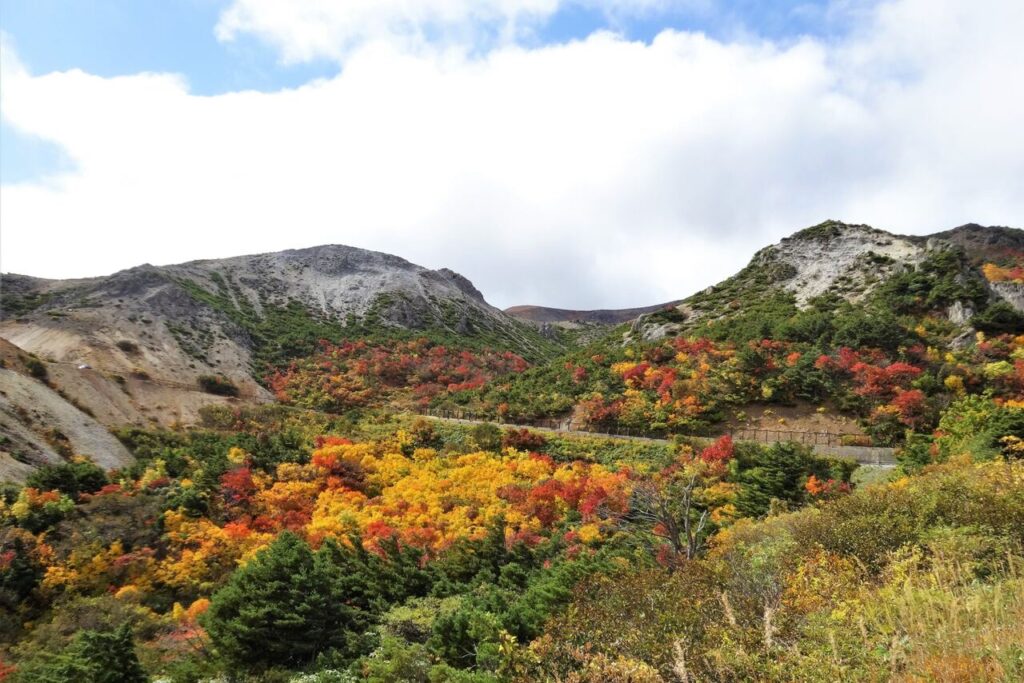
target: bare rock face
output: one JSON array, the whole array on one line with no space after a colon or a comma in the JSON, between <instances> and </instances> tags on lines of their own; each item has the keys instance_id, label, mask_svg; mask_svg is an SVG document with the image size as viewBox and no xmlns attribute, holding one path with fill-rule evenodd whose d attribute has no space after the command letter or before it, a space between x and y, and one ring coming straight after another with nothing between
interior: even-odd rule
<instances>
[{"instance_id":1,"label":"bare rock face","mask_svg":"<svg viewBox=\"0 0 1024 683\"><path fill-rule=\"evenodd\" d=\"M431 271L392 255L339 245L326 246L208 261L199 261L163 268L164 273L174 281L185 281L215 294L221 294L240 308L251 307L258 315L265 306L282 306L294 302L334 318L343 319L349 315L364 316L381 294L414 300L433 296L438 299L463 301L470 305L492 310L468 280L449 270Z\"/></svg>"},{"instance_id":2,"label":"bare rock face","mask_svg":"<svg viewBox=\"0 0 1024 683\"><path fill-rule=\"evenodd\" d=\"M950 321L958 325L967 325L975 312L970 306L965 306L962 302L957 301L947 309L947 316Z\"/></svg>"},{"instance_id":3,"label":"bare rock face","mask_svg":"<svg viewBox=\"0 0 1024 683\"><path fill-rule=\"evenodd\" d=\"M800 232L765 251L763 257L792 267L792 275L781 283L795 296L798 306L802 307L812 298L830 292L837 292L849 300L858 300L868 293L875 284L892 272L918 264L923 260L928 248L909 240L863 225L848 225L836 223L828 223Z\"/></svg>"},{"instance_id":4,"label":"bare rock face","mask_svg":"<svg viewBox=\"0 0 1024 683\"><path fill-rule=\"evenodd\" d=\"M1024 284L1013 282L994 282L989 284L992 290L998 297L1012 306L1018 311L1024 313Z\"/></svg>"},{"instance_id":5,"label":"bare rock face","mask_svg":"<svg viewBox=\"0 0 1024 683\"><path fill-rule=\"evenodd\" d=\"M442 268L436 271L429 271L428 277L440 278L455 285L459 290L468 296L479 301L484 302L484 295L474 286L470 280L450 269L446 268Z\"/></svg>"},{"instance_id":6,"label":"bare rock face","mask_svg":"<svg viewBox=\"0 0 1024 683\"><path fill-rule=\"evenodd\" d=\"M963 267L954 280L960 284L971 283L983 293L987 287L993 298L1006 301L1019 311L1024 312L1024 285L1010 282L986 283L980 272L980 265L1009 255L1024 255L1024 231L1010 228L986 228L972 224L926 237L896 235L864 225L852 225L834 221L828 221L797 233L757 252L747 266L733 277L684 299L674 310L684 319L682 330L693 324L725 317L772 296L791 296L797 308L806 308L814 298L824 295L837 296L852 303L863 301L878 286L897 274L918 270L927 260L952 250ZM680 332L680 324L664 314L652 313L637 318L626 339L653 339ZM970 301L956 301L943 310L955 325L967 326L977 311Z\"/></svg>"}]
</instances>

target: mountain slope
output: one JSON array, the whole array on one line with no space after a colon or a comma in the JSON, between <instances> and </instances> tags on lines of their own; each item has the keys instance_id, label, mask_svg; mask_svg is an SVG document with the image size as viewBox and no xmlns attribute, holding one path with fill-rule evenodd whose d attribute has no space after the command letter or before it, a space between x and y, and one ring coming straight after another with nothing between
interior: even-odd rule
<instances>
[{"instance_id":1,"label":"mountain slope","mask_svg":"<svg viewBox=\"0 0 1024 683\"><path fill-rule=\"evenodd\" d=\"M257 381L269 366L312 351L318 338L358 337L415 331L540 357L557 347L534 329L490 306L467 279L447 269L432 271L391 255L343 246L328 246L159 267L145 265L100 278L58 281L3 275L1 336L23 349L52 360L86 364L113 375L145 374L155 379L193 385L202 374L223 374L235 382L243 392L258 397L266 395Z\"/></svg>"},{"instance_id":2,"label":"mountain slope","mask_svg":"<svg viewBox=\"0 0 1024 683\"><path fill-rule=\"evenodd\" d=\"M986 228L970 225L929 236L900 236L867 226L830 221L800 231L756 253L742 272L683 300L673 311L653 313L638 319L632 330L648 340L749 315L765 317L768 307L778 313L809 309L814 304L826 304L826 308L840 302L862 304L885 295L904 308L903 313L943 316L958 326L968 324L974 315L1001 301L1024 313L1024 284L1017 282L989 283L980 267L997 253L1004 258L1020 260L1024 252L1016 248L1024 242L1024 231L1007 228Z\"/></svg>"},{"instance_id":3,"label":"mountain slope","mask_svg":"<svg viewBox=\"0 0 1024 683\"><path fill-rule=\"evenodd\" d=\"M1023 232L999 227L994 238L986 230L968 226L939 236L903 237L860 225L829 222L799 232L756 253L748 266L734 276L683 301L678 307L644 315L584 347L480 391L469 404L478 414L527 419L567 416L599 428L635 430L642 433L715 434L734 428L842 432L845 439L869 438L877 445L899 445L910 431L926 433L935 428L943 407L963 396L987 392L1011 406L1024 403L1024 262L1004 245L1018 242ZM1001 265L990 261L997 253L1005 258Z\"/></svg>"},{"instance_id":4,"label":"mountain slope","mask_svg":"<svg viewBox=\"0 0 1024 683\"><path fill-rule=\"evenodd\" d=\"M619 324L630 321L643 314L655 312L670 307L678 305L681 301L676 301L636 308L622 309L575 310L529 305L523 305L515 306L505 309L505 313L519 319L541 324L545 323L566 324L587 323L609 325Z\"/></svg>"},{"instance_id":5,"label":"mountain slope","mask_svg":"<svg viewBox=\"0 0 1024 683\"><path fill-rule=\"evenodd\" d=\"M0 340L0 455L0 480L21 481L37 466L45 464L60 464L67 455L86 455L106 469L122 467L132 462L133 458L126 448L116 439L90 414L83 411L70 400L43 381L41 364L19 353L13 345Z\"/></svg>"}]
</instances>

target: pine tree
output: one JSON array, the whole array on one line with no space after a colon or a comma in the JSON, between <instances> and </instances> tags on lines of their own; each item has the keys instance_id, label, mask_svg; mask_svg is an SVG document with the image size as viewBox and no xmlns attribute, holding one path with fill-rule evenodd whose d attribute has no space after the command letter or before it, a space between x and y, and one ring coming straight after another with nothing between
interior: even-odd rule
<instances>
[{"instance_id":1,"label":"pine tree","mask_svg":"<svg viewBox=\"0 0 1024 683\"><path fill-rule=\"evenodd\" d=\"M68 681L79 683L145 683L148 679L136 655L131 628L126 623L115 631L106 632L89 630L81 631L64 651L52 657L39 667L30 666L24 671L18 670L19 680L31 680L43 683L64 683Z\"/></svg>"},{"instance_id":2,"label":"pine tree","mask_svg":"<svg viewBox=\"0 0 1024 683\"><path fill-rule=\"evenodd\" d=\"M313 661L317 654L331 648L344 649L348 640L365 629L369 623L368 614L355 603L345 589L351 582L336 562L337 547L330 543L316 553L294 533L284 532L270 546L233 574L227 585L215 594L203 621L212 640L221 654L234 663L249 667L304 664Z\"/></svg>"}]
</instances>

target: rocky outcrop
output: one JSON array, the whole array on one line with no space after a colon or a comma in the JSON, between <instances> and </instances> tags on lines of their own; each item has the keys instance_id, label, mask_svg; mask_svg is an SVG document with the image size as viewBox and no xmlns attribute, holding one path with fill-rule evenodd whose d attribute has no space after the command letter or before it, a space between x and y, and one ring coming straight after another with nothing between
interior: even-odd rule
<instances>
[{"instance_id":1,"label":"rocky outcrop","mask_svg":"<svg viewBox=\"0 0 1024 683\"><path fill-rule=\"evenodd\" d=\"M837 296L852 303L863 301L881 284L896 275L918 270L926 263L959 270L942 272L947 281L972 293L962 301L943 302L944 308L930 313L943 313L956 325L966 327L984 304L986 286L993 300L1003 299L1019 310L1024 312L1024 285L1010 282L986 283L980 271L981 265L989 261L1024 258L1024 231L1008 228L984 228L973 224L930 236L900 236L867 226L828 221L797 233L757 252L746 267L735 275L684 300L675 309L685 323L660 313L647 314L635 320L627 339L652 339L678 332L699 323L729 317L755 304L791 297L798 308L806 308L814 298L824 295ZM945 252L952 252L955 258L942 258Z\"/></svg>"},{"instance_id":2,"label":"rocky outcrop","mask_svg":"<svg viewBox=\"0 0 1024 683\"><path fill-rule=\"evenodd\" d=\"M994 282L989 284L992 290L998 297L1012 306L1018 311L1024 313L1024 284L1013 282Z\"/></svg>"},{"instance_id":3,"label":"rocky outcrop","mask_svg":"<svg viewBox=\"0 0 1024 683\"><path fill-rule=\"evenodd\" d=\"M975 312L972 307L958 301L948 307L946 314L949 320L955 324L960 325L967 325Z\"/></svg>"},{"instance_id":4,"label":"rocky outcrop","mask_svg":"<svg viewBox=\"0 0 1024 683\"><path fill-rule=\"evenodd\" d=\"M798 233L761 253L761 259L789 266L791 275L780 282L785 289L793 293L799 306L805 305L810 299L828 292L835 292L852 301L861 298L890 273L921 263L929 247L864 225L848 225L831 222Z\"/></svg>"}]
</instances>

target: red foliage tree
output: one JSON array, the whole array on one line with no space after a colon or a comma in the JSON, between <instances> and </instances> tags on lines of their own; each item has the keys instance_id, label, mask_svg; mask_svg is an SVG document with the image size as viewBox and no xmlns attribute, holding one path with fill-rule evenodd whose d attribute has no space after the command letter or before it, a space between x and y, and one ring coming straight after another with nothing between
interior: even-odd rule
<instances>
[{"instance_id":1,"label":"red foliage tree","mask_svg":"<svg viewBox=\"0 0 1024 683\"><path fill-rule=\"evenodd\" d=\"M256 486L253 480L251 469L247 466L241 466L228 471L221 476L221 493L225 503L231 506L237 506L249 504L256 491Z\"/></svg>"},{"instance_id":2,"label":"red foliage tree","mask_svg":"<svg viewBox=\"0 0 1024 683\"><path fill-rule=\"evenodd\" d=\"M734 456L734 444L731 436L727 434L722 436L713 443L702 450L700 454L700 459L707 463L728 462Z\"/></svg>"}]
</instances>

